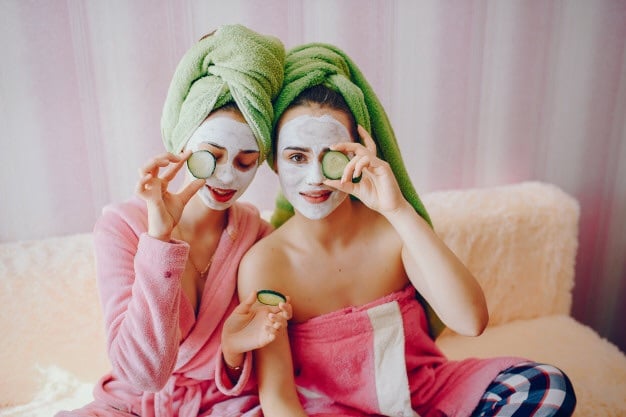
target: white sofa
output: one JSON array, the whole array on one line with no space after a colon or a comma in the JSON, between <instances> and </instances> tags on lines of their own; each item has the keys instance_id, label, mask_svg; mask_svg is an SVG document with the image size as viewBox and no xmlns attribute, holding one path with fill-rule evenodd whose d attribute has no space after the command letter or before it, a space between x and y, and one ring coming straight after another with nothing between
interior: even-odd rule
<instances>
[{"instance_id":1,"label":"white sofa","mask_svg":"<svg viewBox=\"0 0 626 417\"><path fill-rule=\"evenodd\" d=\"M474 356L517 355L557 365L569 375L577 392L578 406L575 415L581 417L626 417L626 356L591 329L574 320L570 315L578 230L579 205L571 196L549 184L530 182L497 187L429 193L423 196L437 232L476 275L484 289L490 311L490 325L482 336L472 339L445 332L437 341L441 348L451 358ZM1 317L0 322L0 417L51 417L57 410L74 408L91 401L91 386L107 369L102 318L96 290L91 234L0 244Z\"/></svg>"}]
</instances>

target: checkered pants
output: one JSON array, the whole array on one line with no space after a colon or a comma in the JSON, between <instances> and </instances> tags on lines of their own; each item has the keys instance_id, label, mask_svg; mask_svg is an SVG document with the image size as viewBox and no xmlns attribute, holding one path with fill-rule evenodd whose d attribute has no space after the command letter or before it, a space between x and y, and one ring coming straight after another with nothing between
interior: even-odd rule
<instances>
[{"instance_id":1,"label":"checkered pants","mask_svg":"<svg viewBox=\"0 0 626 417\"><path fill-rule=\"evenodd\" d=\"M535 416L540 417L568 417L572 415L576 404L576 397L569 378L561 371L553 366L531 362L527 362L509 368L499 374L490 384L473 413L472 417L492 416L523 417Z\"/></svg>"}]
</instances>

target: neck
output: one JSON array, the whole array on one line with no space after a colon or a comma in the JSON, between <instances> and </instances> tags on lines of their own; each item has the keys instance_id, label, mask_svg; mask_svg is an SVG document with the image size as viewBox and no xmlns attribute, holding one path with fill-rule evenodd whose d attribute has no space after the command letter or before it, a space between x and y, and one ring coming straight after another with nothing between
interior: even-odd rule
<instances>
[{"instance_id":1,"label":"neck","mask_svg":"<svg viewBox=\"0 0 626 417\"><path fill-rule=\"evenodd\" d=\"M192 197L184 209L180 220L177 227L185 235L192 239L203 236L211 235L216 232L221 233L226 226L228 210L214 210L206 206L197 195Z\"/></svg>"},{"instance_id":2,"label":"neck","mask_svg":"<svg viewBox=\"0 0 626 417\"><path fill-rule=\"evenodd\" d=\"M307 236L307 240L315 241L325 246L331 246L351 240L353 233L355 218L363 207L361 203L350 198L346 198L336 209L327 216L322 219L316 220L308 219L296 211L294 222L294 226L298 231L297 236Z\"/></svg>"}]
</instances>

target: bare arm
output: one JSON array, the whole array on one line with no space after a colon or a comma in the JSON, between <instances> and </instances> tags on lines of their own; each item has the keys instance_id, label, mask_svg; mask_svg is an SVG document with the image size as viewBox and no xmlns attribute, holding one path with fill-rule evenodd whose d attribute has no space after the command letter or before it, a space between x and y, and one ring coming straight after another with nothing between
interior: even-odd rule
<instances>
[{"instance_id":1,"label":"bare arm","mask_svg":"<svg viewBox=\"0 0 626 417\"><path fill-rule=\"evenodd\" d=\"M264 415L275 417L297 417L306 415L301 405L296 391L290 347L286 329L281 329L274 342L255 352L255 362L259 385L259 396Z\"/></svg>"},{"instance_id":2,"label":"bare arm","mask_svg":"<svg viewBox=\"0 0 626 417\"><path fill-rule=\"evenodd\" d=\"M401 207L390 213L383 213L403 240L402 259L409 278L415 287L429 303L447 326L457 333L469 336L475 336L482 333L488 322L488 314L483 291L473 275L418 214L409 203L405 202Z\"/></svg>"},{"instance_id":3,"label":"bare arm","mask_svg":"<svg viewBox=\"0 0 626 417\"><path fill-rule=\"evenodd\" d=\"M366 147L356 143L342 143L332 148L343 151L352 152L356 155L346 167L341 180L325 180L326 184L340 189L354 195L370 208L382 214L394 228L402 241L402 260L408 276L414 286L428 302L446 325L455 332L466 335L478 335L483 331L488 321L488 314L484 295L478 283L471 273L404 198L398 184L388 163L376 157L376 149L374 141L363 128L358 127ZM354 184L348 179L364 174L360 183Z\"/></svg>"},{"instance_id":4,"label":"bare arm","mask_svg":"<svg viewBox=\"0 0 626 417\"><path fill-rule=\"evenodd\" d=\"M254 352L254 362L258 380L260 401L264 415L275 417L293 417L306 416L298 397L296 389L292 359L288 335L286 327L282 327L276 331L275 338L272 342ZM255 292L259 289L266 289L283 290L280 286L281 278L275 266L282 263L269 255L277 253L264 247L257 246L247 253L240 264L238 286L240 297L251 292Z\"/></svg>"}]
</instances>

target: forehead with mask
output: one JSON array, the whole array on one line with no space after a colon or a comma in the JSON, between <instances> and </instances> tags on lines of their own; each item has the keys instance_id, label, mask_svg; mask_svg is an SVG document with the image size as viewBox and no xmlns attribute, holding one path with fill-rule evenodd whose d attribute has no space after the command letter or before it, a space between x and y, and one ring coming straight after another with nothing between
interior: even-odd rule
<instances>
[{"instance_id":1,"label":"forehead with mask","mask_svg":"<svg viewBox=\"0 0 626 417\"><path fill-rule=\"evenodd\" d=\"M194 132L187 143L185 149L195 152L203 150L211 152L215 158L215 170L205 181L205 185L197 194L208 207L215 210L224 210L230 207L245 191L253 180L258 167L260 153L257 141L251 129L241 114L236 108L229 107L219 109L213 112ZM187 175L189 179L194 178L188 169Z\"/></svg>"}]
</instances>

